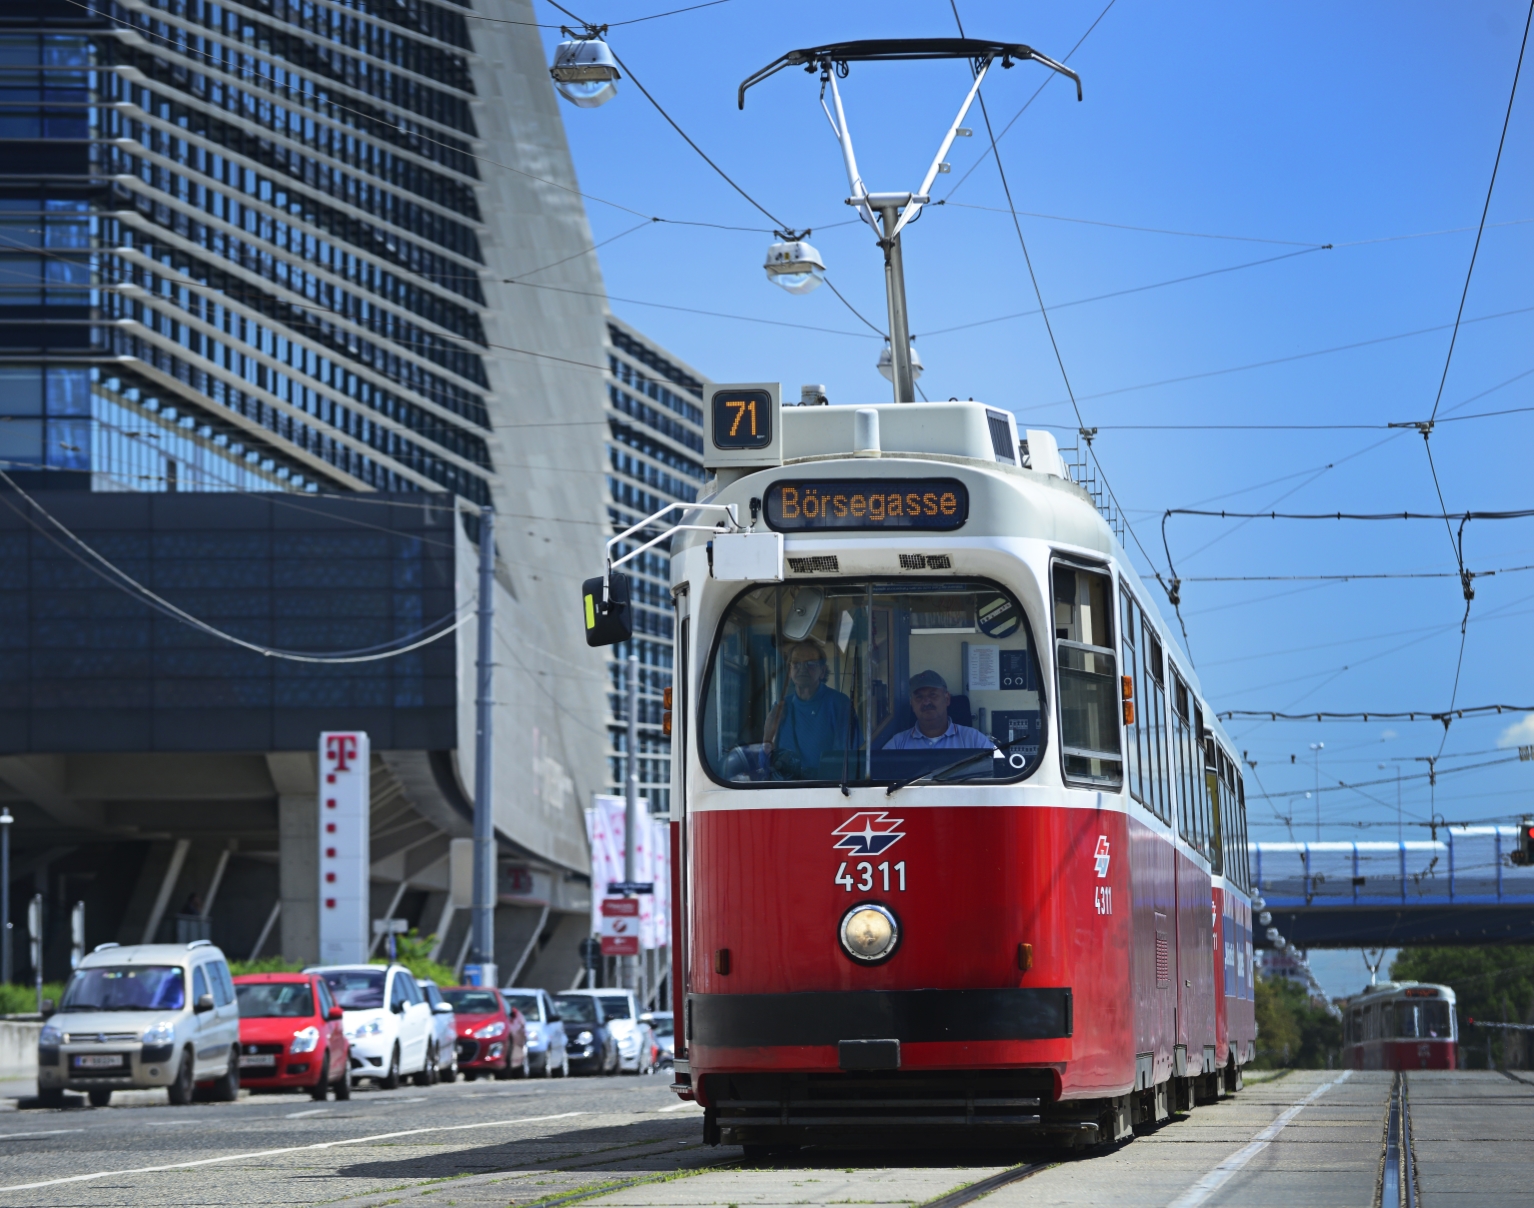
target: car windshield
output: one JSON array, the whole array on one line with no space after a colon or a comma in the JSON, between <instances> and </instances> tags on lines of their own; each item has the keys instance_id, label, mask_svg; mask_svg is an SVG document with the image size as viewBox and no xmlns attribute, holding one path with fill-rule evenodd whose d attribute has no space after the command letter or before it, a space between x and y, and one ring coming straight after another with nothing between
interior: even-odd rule
<instances>
[{"instance_id":1,"label":"car windshield","mask_svg":"<svg viewBox=\"0 0 1534 1208\"><path fill-rule=\"evenodd\" d=\"M653 1030L658 1037L668 1037L673 1035L674 1031L673 1019L669 1016L657 1016L651 1018L650 1023Z\"/></svg>"},{"instance_id":2,"label":"car windshield","mask_svg":"<svg viewBox=\"0 0 1534 1208\"><path fill-rule=\"evenodd\" d=\"M236 984L240 1017L245 1018L288 1017L310 1017L315 1014L313 992L309 983L277 983Z\"/></svg>"},{"instance_id":3,"label":"car windshield","mask_svg":"<svg viewBox=\"0 0 1534 1208\"><path fill-rule=\"evenodd\" d=\"M500 1009L495 993L486 990L465 988L449 988L442 991L442 996L453 1008L455 1012L465 1014L498 1014Z\"/></svg>"},{"instance_id":4,"label":"car windshield","mask_svg":"<svg viewBox=\"0 0 1534 1208\"><path fill-rule=\"evenodd\" d=\"M386 971L382 969L343 969L326 971L322 975L329 986L338 1004L346 1010L383 1008Z\"/></svg>"},{"instance_id":5,"label":"car windshield","mask_svg":"<svg viewBox=\"0 0 1534 1208\"><path fill-rule=\"evenodd\" d=\"M623 996L611 996L603 995L600 999L605 1017L610 1020L619 1019L626 1020L632 1018L628 999Z\"/></svg>"},{"instance_id":6,"label":"car windshield","mask_svg":"<svg viewBox=\"0 0 1534 1208\"><path fill-rule=\"evenodd\" d=\"M66 1012L152 1010L176 1010L185 1007L185 982L183 969L172 966L110 966L76 970L65 992L60 1010Z\"/></svg>"},{"instance_id":7,"label":"car windshield","mask_svg":"<svg viewBox=\"0 0 1534 1208\"><path fill-rule=\"evenodd\" d=\"M941 781L1014 781L1031 773L1040 760L1043 705L1039 672L1028 620L1018 602L1001 588L982 582L914 579L895 583L785 584L758 588L737 597L723 618L704 695L701 747L714 778L736 786L760 782L898 783L930 775Z\"/></svg>"},{"instance_id":8,"label":"car windshield","mask_svg":"<svg viewBox=\"0 0 1534 1208\"><path fill-rule=\"evenodd\" d=\"M562 1019L566 1022L590 1024L600 1024L602 1020L596 999L588 996L575 996L567 997L561 996L557 999L558 1009Z\"/></svg>"},{"instance_id":9,"label":"car windshield","mask_svg":"<svg viewBox=\"0 0 1534 1208\"><path fill-rule=\"evenodd\" d=\"M542 1022L542 1014L539 997L535 995L504 994L507 1004L520 1011L526 1020L536 1022Z\"/></svg>"}]
</instances>

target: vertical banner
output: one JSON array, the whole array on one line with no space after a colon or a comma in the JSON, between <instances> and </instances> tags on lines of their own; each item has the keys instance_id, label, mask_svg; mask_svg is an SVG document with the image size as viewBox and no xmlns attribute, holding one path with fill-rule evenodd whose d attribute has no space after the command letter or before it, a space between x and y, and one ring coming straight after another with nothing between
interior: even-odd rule
<instances>
[{"instance_id":1,"label":"vertical banner","mask_svg":"<svg viewBox=\"0 0 1534 1208\"><path fill-rule=\"evenodd\" d=\"M370 938L369 899L370 867L370 742L366 732L321 732L319 748L319 955L321 964L366 963Z\"/></svg>"},{"instance_id":2,"label":"vertical banner","mask_svg":"<svg viewBox=\"0 0 1534 1208\"><path fill-rule=\"evenodd\" d=\"M604 912L604 901L623 899L608 894L608 884L624 881L626 846L626 807L623 797L596 794L586 816L592 863L592 932L605 937L612 931L613 919L622 918L625 934L636 934L643 949L666 947L670 942L669 824L649 817L641 800L641 815L635 849L634 881L653 884L654 893L637 895L637 908L624 907L622 915Z\"/></svg>"}]
</instances>

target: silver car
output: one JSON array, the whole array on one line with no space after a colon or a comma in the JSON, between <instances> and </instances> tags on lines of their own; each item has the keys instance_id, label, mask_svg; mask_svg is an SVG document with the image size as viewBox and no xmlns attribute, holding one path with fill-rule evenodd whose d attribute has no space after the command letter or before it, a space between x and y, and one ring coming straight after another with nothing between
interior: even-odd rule
<instances>
[{"instance_id":1,"label":"silver car","mask_svg":"<svg viewBox=\"0 0 1534 1208\"><path fill-rule=\"evenodd\" d=\"M557 1006L544 989L507 987L501 991L508 1005L520 1011L524 1019L527 1038L526 1048L530 1071L545 1077L568 1077L570 1072L566 1029L559 1016Z\"/></svg>"},{"instance_id":2,"label":"silver car","mask_svg":"<svg viewBox=\"0 0 1534 1208\"><path fill-rule=\"evenodd\" d=\"M418 984L432 1010L435 1030L437 1059L436 1073L441 1082L453 1083L458 1076L457 1023L453 1006L444 999L438 986L432 980L419 980Z\"/></svg>"},{"instance_id":3,"label":"silver car","mask_svg":"<svg viewBox=\"0 0 1534 1208\"><path fill-rule=\"evenodd\" d=\"M172 1104L189 1104L200 1086L214 1101L235 1101L239 1088L239 1008L225 956L206 939L185 944L102 945L86 956L68 981L59 1010L44 1025L38 1042L38 1096L44 1106L63 1106L65 1089L86 1092L93 1106L107 1106L114 1090L167 1086Z\"/></svg>"}]
</instances>

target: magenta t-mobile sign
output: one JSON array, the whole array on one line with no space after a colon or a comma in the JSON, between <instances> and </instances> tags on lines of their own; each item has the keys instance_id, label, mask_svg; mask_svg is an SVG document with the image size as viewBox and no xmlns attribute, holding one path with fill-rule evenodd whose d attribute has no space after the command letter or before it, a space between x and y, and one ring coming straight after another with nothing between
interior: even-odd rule
<instances>
[{"instance_id":1,"label":"magenta t-mobile sign","mask_svg":"<svg viewBox=\"0 0 1534 1208\"><path fill-rule=\"evenodd\" d=\"M370 811L370 744L366 732L322 732L319 747L319 956L321 964L365 963L368 958L369 937Z\"/></svg>"}]
</instances>

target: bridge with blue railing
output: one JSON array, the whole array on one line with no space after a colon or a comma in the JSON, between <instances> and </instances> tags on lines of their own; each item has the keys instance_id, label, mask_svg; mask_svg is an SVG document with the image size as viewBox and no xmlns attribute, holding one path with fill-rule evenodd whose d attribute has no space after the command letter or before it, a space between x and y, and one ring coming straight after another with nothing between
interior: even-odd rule
<instances>
[{"instance_id":1,"label":"bridge with blue railing","mask_svg":"<svg viewBox=\"0 0 1534 1208\"><path fill-rule=\"evenodd\" d=\"M1435 839L1392 842L1259 842L1249 843L1252 879L1279 934L1298 948L1392 947L1404 944L1469 944L1534 942L1534 867L1515 866L1508 857L1517 850L1518 828L1511 826L1446 826L1437 828ZM1253 937L1259 947L1267 945L1262 925Z\"/></svg>"}]
</instances>

